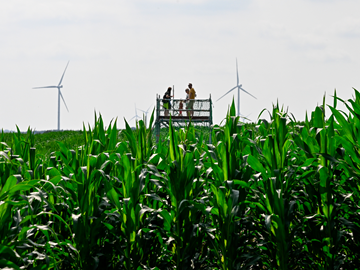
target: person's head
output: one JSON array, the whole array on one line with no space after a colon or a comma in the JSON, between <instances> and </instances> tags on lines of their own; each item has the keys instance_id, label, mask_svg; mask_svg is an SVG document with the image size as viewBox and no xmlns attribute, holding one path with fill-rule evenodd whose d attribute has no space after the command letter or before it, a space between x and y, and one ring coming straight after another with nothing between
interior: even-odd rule
<instances>
[{"instance_id":1,"label":"person's head","mask_svg":"<svg viewBox=\"0 0 360 270\"><path fill-rule=\"evenodd\" d=\"M192 87L192 84L190 83L189 82L188 86L191 90Z\"/></svg>"},{"instance_id":2,"label":"person's head","mask_svg":"<svg viewBox=\"0 0 360 270\"><path fill-rule=\"evenodd\" d=\"M167 92L170 93L171 93L172 88L170 87L168 87Z\"/></svg>"},{"instance_id":3,"label":"person's head","mask_svg":"<svg viewBox=\"0 0 360 270\"><path fill-rule=\"evenodd\" d=\"M184 90L186 91L184 92L189 93L189 89L188 88Z\"/></svg>"}]
</instances>

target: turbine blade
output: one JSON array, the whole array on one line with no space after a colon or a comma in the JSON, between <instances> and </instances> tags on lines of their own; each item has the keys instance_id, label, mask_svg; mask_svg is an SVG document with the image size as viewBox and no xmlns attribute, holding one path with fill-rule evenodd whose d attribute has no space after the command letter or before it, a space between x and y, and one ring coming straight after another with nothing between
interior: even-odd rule
<instances>
[{"instance_id":1,"label":"turbine blade","mask_svg":"<svg viewBox=\"0 0 360 270\"><path fill-rule=\"evenodd\" d=\"M248 118L251 114L252 113L248 114L247 116L243 117L245 119L249 121L250 121L252 120Z\"/></svg>"},{"instance_id":2,"label":"turbine blade","mask_svg":"<svg viewBox=\"0 0 360 270\"><path fill-rule=\"evenodd\" d=\"M134 117L133 117L128 121L130 121L136 117L135 115Z\"/></svg>"},{"instance_id":3,"label":"turbine blade","mask_svg":"<svg viewBox=\"0 0 360 270\"><path fill-rule=\"evenodd\" d=\"M257 98L242 88L240 86L240 89L254 98L257 99Z\"/></svg>"},{"instance_id":4,"label":"turbine blade","mask_svg":"<svg viewBox=\"0 0 360 270\"><path fill-rule=\"evenodd\" d=\"M146 112L150 111L148 110L153 106L151 105L150 105Z\"/></svg>"},{"instance_id":5,"label":"turbine blade","mask_svg":"<svg viewBox=\"0 0 360 270\"><path fill-rule=\"evenodd\" d=\"M237 80L237 85L239 85L239 81L238 68L237 57L236 59L236 66Z\"/></svg>"},{"instance_id":6,"label":"turbine blade","mask_svg":"<svg viewBox=\"0 0 360 270\"><path fill-rule=\"evenodd\" d=\"M48 88L57 88L57 86L47 86L43 87L35 87L31 89L35 89Z\"/></svg>"},{"instance_id":7,"label":"turbine blade","mask_svg":"<svg viewBox=\"0 0 360 270\"><path fill-rule=\"evenodd\" d=\"M136 115L132 117L129 121L135 118L136 119L140 118L141 120L141 117L137 115Z\"/></svg>"},{"instance_id":8,"label":"turbine blade","mask_svg":"<svg viewBox=\"0 0 360 270\"><path fill-rule=\"evenodd\" d=\"M59 92L62 99L65 105L68 112L69 112L68 108L62 94L59 88Z\"/></svg>"},{"instance_id":9,"label":"turbine blade","mask_svg":"<svg viewBox=\"0 0 360 270\"><path fill-rule=\"evenodd\" d=\"M242 116L243 120L251 121L251 119L247 117L243 117Z\"/></svg>"},{"instance_id":10,"label":"turbine blade","mask_svg":"<svg viewBox=\"0 0 360 270\"><path fill-rule=\"evenodd\" d=\"M69 63L69 60L68 62L62 76L60 81L58 85L59 86L60 86L62 81L67 68Z\"/></svg>"},{"instance_id":11,"label":"turbine blade","mask_svg":"<svg viewBox=\"0 0 360 270\"><path fill-rule=\"evenodd\" d=\"M216 102L225 96L232 91L238 87L239 86L236 86L230 90L222 96L217 100L216 101Z\"/></svg>"}]
</instances>

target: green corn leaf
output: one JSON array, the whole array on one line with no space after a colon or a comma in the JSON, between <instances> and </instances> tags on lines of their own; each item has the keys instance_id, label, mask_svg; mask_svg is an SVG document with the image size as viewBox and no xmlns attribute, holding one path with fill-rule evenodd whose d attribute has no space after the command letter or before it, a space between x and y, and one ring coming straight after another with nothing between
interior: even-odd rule
<instances>
[{"instance_id":1,"label":"green corn leaf","mask_svg":"<svg viewBox=\"0 0 360 270\"><path fill-rule=\"evenodd\" d=\"M18 179L14 176L10 176L6 181L5 185L2 188L0 192L0 199L1 201L4 194L9 192L12 187L14 187L17 183Z\"/></svg>"},{"instance_id":2,"label":"green corn leaf","mask_svg":"<svg viewBox=\"0 0 360 270\"><path fill-rule=\"evenodd\" d=\"M234 98L233 99L230 107L229 116L231 117L236 116L236 112Z\"/></svg>"},{"instance_id":3,"label":"green corn leaf","mask_svg":"<svg viewBox=\"0 0 360 270\"><path fill-rule=\"evenodd\" d=\"M105 183L107 191L106 195L113 204L114 205L120 210L121 209L121 205L120 205L118 193L116 191L110 184L107 180Z\"/></svg>"},{"instance_id":4,"label":"green corn leaf","mask_svg":"<svg viewBox=\"0 0 360 270\"><path fill-rule=\"evenodd\" d=\"M237 185L243 188L248 188L250 187L250 183L246 182L242 180L233 180L235 185Z\"/></svg>"},{"instance_id":5,"label":"green corn leaf","mask_svg":"<svg viewBox=\"0 0 360 270\"><path fill-rule=\"evenodd\" d=\"M343 135L353 144L354 144L352 129L348 122L340 112L334 108L330 106L328 106L331 110L337 120L341 126Z\"/></svg>"},{"instance_id":6,"label":"green corn leaf","mask_svg":"<svg viewBox=\"0 0 360 270\"><path fill-rule=\"evenodd\" d=\"M0 269L12 269L21 270L21 268L14 263L8 260L4 259L0 259L0 266L2 266L4 267Z\"/></svg>"},{"instance_id":7,"label":"green corn leaf","mask_svg":"<svg viewBox=\"0 0 360 270\"><path fill-rule=\"evenodd\" d=\"M171 229L172 219L168 211L167 211L163 209L159 213L164 219L164 228L166 231L170 231Z\"/></svg>"},{"instance_id":8,"label":"green corn leaf","mask_svg":"<svg viewBox=\"0 0 360 270\"><path fill-rule=\"evenodd\" d=\"M248 163L254 170L259 172L262 173L262 174L264 178L267 174L265 168L263 166L259 161L259 160L254 157L255 156L249 155L247 161Z\"/></svg>"}]
</instances>

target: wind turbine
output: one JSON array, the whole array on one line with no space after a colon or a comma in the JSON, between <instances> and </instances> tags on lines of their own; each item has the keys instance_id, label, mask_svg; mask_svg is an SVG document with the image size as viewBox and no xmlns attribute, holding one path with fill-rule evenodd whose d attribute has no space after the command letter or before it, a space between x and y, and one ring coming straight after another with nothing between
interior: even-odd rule
<instances>
[{"instance_id":1,"label":"wind turbine","mask_svg":"<svg viewBox=\"0 0 360 270\"><path fill-rule=\"evenodd\" d=\"M140 109L139 110L143 112L145 115L145 127L147 124L147 115L149 111L149 110L151 107L151 106L145 111L144 111Z\"/></svg>"},{"instance_id":2,"label":"wind turbine","mask_svg":"<svg viewBox=\"0 0 360 270\"><path fill-rule=\"evenodd\" d=\"M139 117L141 120L141 117L137 115L137 111L136 104L135 105L135 116L130 119L129 121L130 121L135 118L135 122Z\"/></svg>"},{"instance_id":3,"label":"wind turbine","mask_svg":"<svg viewBox=\"0 0 360 270\"><path fill-rule=\"evenodd\" d=\"M217 100L217 101L224 97L225 96L229 93L236 89L238 89L238 93L237 110L237 116L241 116L240 111L240 90L241 90L256 99L257 99L256 97L252 95L244 89L242 88L242 84L239 85L239 80L238 69L237 58L236 60L236 65L237 81L237 85L231 89Z\"/></svg>"},{"instance_id":4,"label":"wind turbine","mask_svg":"<svg viewBox=\"0 0 360 270\"><path fill-rule=\"evenodd\" d=\"M61 97L65 105L68 112L69 112L68 108L65 101L63 97L60 89L64 87L61 84L65 73L69 63L69 60L68 62L62 76L60 81L58 85L56 86L51 86L39 87L35 87L32 89L49 88L57 88L58 90L58 130L60 130L60 97Z\"/></svg>"}]
</instances>

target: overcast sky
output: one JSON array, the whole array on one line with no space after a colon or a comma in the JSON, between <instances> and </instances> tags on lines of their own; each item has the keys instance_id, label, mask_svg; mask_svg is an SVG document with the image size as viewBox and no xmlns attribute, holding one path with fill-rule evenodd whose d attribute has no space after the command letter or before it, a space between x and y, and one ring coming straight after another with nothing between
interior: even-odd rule
<instances>
[{"instance_id":1,"label":"overcast sky","mask_svg":"<svg viewBox=\"0 0 360 270\"><path fill-rule=\"evenodd\" d=\"M16 124L24 131L28 126L37 130L57 129L57 89L31 89L37 86L57 85L69 59L70 63L63 80L63 95L70 112L61 103L61 129L82 129L82 122L93 124L94 111L100 112L107 125L112 118L118 118L119 128L125 127L123 118L130 119L135 115L135 103L138 108L145 110L150 106L154 106L157 93L162 95L169 86L175 85L175 98L185 98L184 90L189 82L193 83L198 98L208 98L210 93L214 101L236 85L236 57L238 61L240 82L245 90L256 96L257 100L246 94L241 93L241 113L255 121L261 110L265 108L270 109L277 100L291 111L298 120L304 120L306 110L310 112L321 102L325 92L328 103L332 103L331 95L336 87L338 95L344 99L351 98L353 91L352 87L360 89L360 16L360 1L350 0L142 0L105 0L101 1L81 0L13 0L0 3L0 54L1 128L14 130ZM214 104L214 122L219 123L225 116L234 94L230 94ZM134 125L134 119L129 124Z\"/></svg>"}]
</instances>

